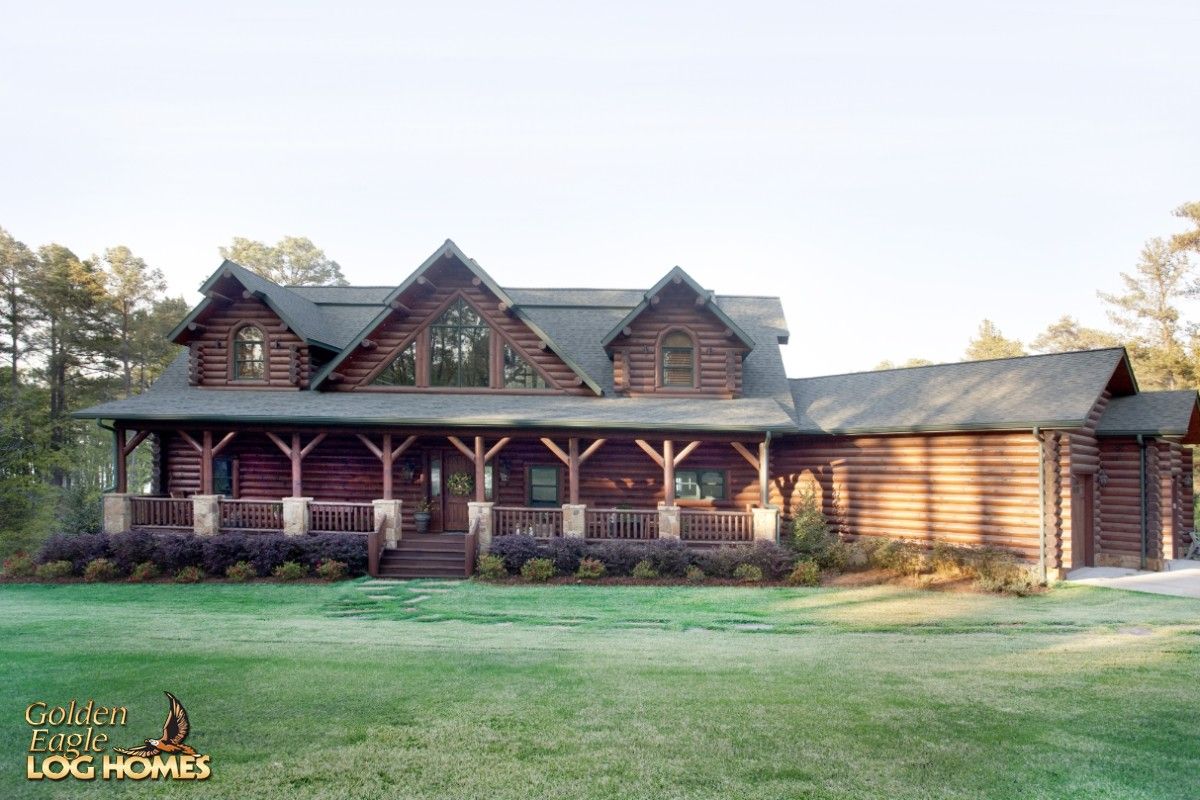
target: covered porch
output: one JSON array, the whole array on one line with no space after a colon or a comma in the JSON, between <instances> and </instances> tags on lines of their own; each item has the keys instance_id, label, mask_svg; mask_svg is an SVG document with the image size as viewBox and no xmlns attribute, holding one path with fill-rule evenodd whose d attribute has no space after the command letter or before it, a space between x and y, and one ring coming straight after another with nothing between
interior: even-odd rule
<instances>
[{"instance_id":1,"label":"covered porch","mask_svg":"<svg viewBox=\"0 0 1200 800\"><path fill-rule=\"evenodd\" d=\"M378 533L389 547L407 534L476 532L483 547L495 536L527 534L542 538L567 536L593 540L674 538L700 546L778 538L778 511L769 505L770 435L745 436L625 433L587 437L561 431L375 429L149 426L136 430L115 426L116 491L105 499L105 530L188 529L207 534L228 531ZM126 463L133 450L147 442L156 449L154 477L148 493L129 493Z\"/></svg>"}]
</instances>

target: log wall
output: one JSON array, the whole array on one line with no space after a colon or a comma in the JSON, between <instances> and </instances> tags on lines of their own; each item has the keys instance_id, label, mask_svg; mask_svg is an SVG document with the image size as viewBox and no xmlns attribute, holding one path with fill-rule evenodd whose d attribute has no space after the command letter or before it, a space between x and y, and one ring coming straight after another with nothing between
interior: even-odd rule
<instances>
[{"instance_id":1,"label":"log wall","mask_svg":"<svg viewBox=\"0 0 1200 800\"><path fill-rule=\"evenodd\" d=\"M650 393L686 393L731 397L740 395L742 390L742 358L746 349L734 338L726 334L726 327L709 309L696 307L694 293L684 285L669 284L661 293L659 303L648 307L629 326L630 334L618 336L609 347L614 359L614 384L618 390L632 395ZM675 329L684 329L693 335L698 363L696 388L689 390L678 387L660 387L658 344L661 335Z\"/></svg>"}]
</instances>

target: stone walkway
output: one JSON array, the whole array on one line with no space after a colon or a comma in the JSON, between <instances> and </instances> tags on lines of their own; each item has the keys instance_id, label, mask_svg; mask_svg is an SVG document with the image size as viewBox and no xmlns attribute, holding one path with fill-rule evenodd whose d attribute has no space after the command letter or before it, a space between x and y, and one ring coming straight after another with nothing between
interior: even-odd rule
<instances>
[{"instance_id":1,"label":"stone walkway","mask_svg":"<svg viewBox=\"0 0 1200 800\"><path fill-rule=\"evenodd\" d=\"M1160 572L1153 572L1111 567L1087 567L1074 570L1068 574L1067 580L1087 585L1200 599L1200 560L1171 560L1166 563L1166 569Z\"/></svg>"}]
</instances>

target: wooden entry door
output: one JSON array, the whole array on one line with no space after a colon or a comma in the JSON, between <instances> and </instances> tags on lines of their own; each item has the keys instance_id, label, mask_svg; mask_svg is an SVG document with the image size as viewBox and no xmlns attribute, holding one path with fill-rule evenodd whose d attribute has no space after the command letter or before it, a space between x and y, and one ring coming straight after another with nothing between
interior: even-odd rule
<instances>
[{"instance_id":1,"label":"wooden entry door","mask_svg":"<svg viewBox=\"0 0 1200 800\"><path fill-rule=\"evenodd\" d=\"M1072 531L1072 568L1094 565L1094 484L1095 476L1090 474L1072 475L1072 505L1071 509Z\"/></svg>"},{"instance_id":2,"label":"wooden entry door","mask_svg":"<svg viewBox=\"0 0 1200 800\"><path fill-rule=\"evenodd\" d=\"M442 462L442 480L441 495L443 499L442 518L442 531L468 531L469 524L467 503L474 499L474 492L466 496L455 495L449 491L448 484L451 475L462 472L474 478L474 466L461 452L455 451L444 451Z\"/></svg>"}]
</instances>

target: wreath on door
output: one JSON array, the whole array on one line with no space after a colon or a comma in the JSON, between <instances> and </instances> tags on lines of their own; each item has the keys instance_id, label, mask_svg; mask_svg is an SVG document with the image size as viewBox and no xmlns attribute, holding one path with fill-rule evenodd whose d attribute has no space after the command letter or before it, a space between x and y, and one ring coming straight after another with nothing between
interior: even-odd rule
<instances>
[{"instance_id":1,"label":"wreath on door","mask_svg":"<svg viewBox=\"0 0 1200 800\"><path fill-rule=\"evenodd\" d=\"M450 493L456 496L468 496L474 491L474 481L471 475L463 471L452 473L447 479L447 488Z\"/></svg>"}]
</instances>

